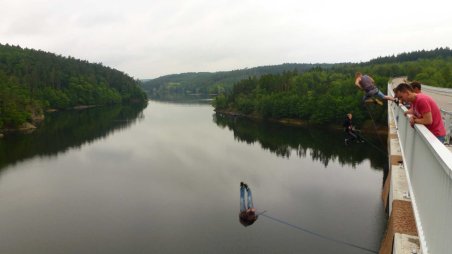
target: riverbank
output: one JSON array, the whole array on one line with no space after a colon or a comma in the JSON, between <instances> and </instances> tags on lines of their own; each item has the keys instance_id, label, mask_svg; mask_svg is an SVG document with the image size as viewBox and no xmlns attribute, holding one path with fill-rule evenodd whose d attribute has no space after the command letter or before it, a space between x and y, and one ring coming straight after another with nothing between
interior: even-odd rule
<instances>
[{"instance_id":1,"label":"riverbank","mask_svg":"<svg viewBox=\"0 0 452 254\"><path fill-rule=\"evenodd\" d=\"M15 128L7 128L0 130L0 138L2 138L8 133L13 133L17 132L27 134L32 132L36 129L37 129L39 125L43 122L45 118L45 114L41 114L37 115L33 115L30 120L22 124Z\"/></svg>"},{"instance_id":2,"label":"riverbank","mask_svg":"<svg viewBox=\"0 0 452 254\"><path fill-rule=\"evenodd\" d=\"M272 118L265 119L257 115L248 115L232 111L214 110L217 114L227 115L231 117L241 117L251 119L257 121L265 121L277 123L284 125L291 126L300 126L306 127L308 126L325 128L329 129L342 130L342 122L335 124L322 125L310 123L311 122L300 119L288 118L282 118L278 119ZM366 120L362 125L360 129L363 133L369 133L381 135L388 135L388 129L386 125L380 126L375 126L371 120Z\"/></svg>"},{"instance_id":3,"label":"riverbank","mask_svg":"<svg viewBox=\"0 0 452 254\"><path fill-rule=\"evenodd\" d=\"M8 133L18 133L16 132L27 134L31 133L36 129L38 128L40 124L44 121L45 117L45 113L38 113L32 112L32 115L28 121L14 128L7 128L0 130L0 138L2 138ZM99 105L79 105L65 110L82 110L89 109L101 106ZM47 113L51 113L61 111L61 110L51 108L44 111Z\"/></svg>"}]
</instances>

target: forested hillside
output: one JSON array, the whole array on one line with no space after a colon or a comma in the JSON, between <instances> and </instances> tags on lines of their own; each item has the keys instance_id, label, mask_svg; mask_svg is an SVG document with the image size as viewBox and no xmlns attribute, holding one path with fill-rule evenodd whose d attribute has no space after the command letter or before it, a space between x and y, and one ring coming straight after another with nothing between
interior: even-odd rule
<instances>
[{"instance_id":1,"label":"forested hillside","mask_svg":"<svg viewBox=\"0 0 452 254\"><path fill-rule=\"evenodd\" d=\"M46 108L65 109L82 105L104 105L146 101L146 95L141 89L138 82L126 74L98 63L94 64L71 57L64 57L38 50L24 49L18 46L0 45L0 128L13 128L42 113Z\"/></svg>"},{"instance_id":2,"label":"forested hillside","mask_svg":"<svg viewBox=\"0 0 452 254\"><path fill-rule=\"evenodd\" d=\"M378 58L369 61L368 63L370 64L395 63L411 61L415 61L421 59L431 59L439 57L445 58L446 57L452 57L452 50L449 50L451 49L447 47L445 48L437 48L433 50L420 50L411 52L407 52L399 54L395 56L378 57Z\"/></svg>"},{"instance_id":3,"label":"forested hillside","mask_svg":"<svg viewBox=\"0 0 452 254\"><path fill-rule=\"evenodd\" d=\"M258 77L267 74L277 74L286 71L293 71L295 70L301 73L317 66L324 68L332 66L331 64L289 64L285 64L270 66L264 66L246 69L236 70L231 71L213 72L186 73L167 75L154 79L143 81L143 87L151 96L160 96L164 97L173 94L216 94L231 90L234 83L252 76Z\"/></svg>"},{"instance_id":4,"label":"forested hillside","mask_svg":"<svg viewBox=\"0 0 452 254\"><path fill-rule=\"evenodd\" d=\"M445 87L452 87L452 57L450 48L428 51L421 51L402 54L394 57L382 58L365 63L357 64L338 64L329 69L315 68L303 73L290 72L274 75L265 75L259 78L250 77L235 84L231 92L222 94L216 97L215 106L217 111L226 112L231 112L259 117L276 119L285 118L301 119L314 124L322 124L339 123L347 112L353 112L355 121L359 123L370 118L369 112L376 121L382 123L386 121L386 108L372 105L369 111L360 104L363 93L354 86L354 72L359 71L372 76L381 90L386 93L387 83L390 77L407 75L409 80L417 80L427 85ZM385 59L390 63L379 63ZM412 62L408 59L417 59Z\"/></svg>"}]
</instances>

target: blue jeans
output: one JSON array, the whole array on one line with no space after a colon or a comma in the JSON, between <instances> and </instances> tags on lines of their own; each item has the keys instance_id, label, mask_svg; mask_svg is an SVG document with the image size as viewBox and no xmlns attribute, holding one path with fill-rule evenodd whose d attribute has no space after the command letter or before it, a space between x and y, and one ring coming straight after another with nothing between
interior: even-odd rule
<instances>
[{"instance_id":1,"label":"blue jeans","mask_svg":"<svg viewBox=\"0 0 452 254\"><path fill-rule=\"evenodd\" d=\"M445 142L445 136L437 136L438 140L440 140L440 142L444 144Z\"/></svg>"},{"instance_id":2,"label":"blue jeans","mask_svg":"<svg viewBox=\"0 0 452 254\"><path fill-rule=\"evenodd\" d=\"M370 91L366 92L362 99L363 103L368 99L375 96L376 97L378 97L382 99L385 99L385 95L377 88L374 89Z\"/></svg>"},{"instance_id":3,"label":"blue jeans","mask_svg":"<svg viewBox=\"0 0 452 254\"><path fill-rule=\"evenodd\" d=\"M241 186L240 191L240 212L246 211L248 209L253 208L252 194L250 189L249 188L245 188L245 186ZM245 192L247 192L247 203L246 205L245 198Z\"/></svg>"}]
</instances>

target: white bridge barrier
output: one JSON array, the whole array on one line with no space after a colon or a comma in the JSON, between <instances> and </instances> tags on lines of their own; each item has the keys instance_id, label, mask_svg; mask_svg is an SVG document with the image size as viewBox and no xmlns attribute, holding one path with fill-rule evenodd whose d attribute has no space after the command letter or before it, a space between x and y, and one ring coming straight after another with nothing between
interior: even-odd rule
<instances>
[{"instance_id":1,"label":"white bridge barrier","mask_svg":"<svg viewBox=\"0 0 452 254\"><path fill-rule=\"evenodd\" d=\"M444 111L446 110L441 110L441 112L442 118L446 128L446 143L452 145L452 112Z\"/></svg>"},{"instance_id":2,"label":"white bridge barrier","mask_svg":"<svg viewBox=\"0 0 452 254\"><path fill-rule=\"evenodd\" d=\"M408 183L422 251L422 253L439 254L452 253L452 154L424 125L416 124L414 128L410 126L409 119L403 114L407 109L403 106L399 106L395 103L389 103L395 120L402 154L404 167L408 177ZM388 91L392 91L391 85L388 85Z\"/></svg>"}]
</instances>

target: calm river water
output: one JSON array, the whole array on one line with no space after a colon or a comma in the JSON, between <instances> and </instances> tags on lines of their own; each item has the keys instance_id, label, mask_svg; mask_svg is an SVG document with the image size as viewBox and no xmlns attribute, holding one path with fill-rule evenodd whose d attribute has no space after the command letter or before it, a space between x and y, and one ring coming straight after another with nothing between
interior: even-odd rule
<instances>
[{"instance_id":1,"label":"calm river water","mask_svg":"<svg viewBox=\"0 0 452 254\"><path fill-rule=\"evenodd\" d=\"M150 101L146 109L122 107L102 108L50 114L41 128L29 135L8 136L0 141L0 253L14 254L19 253L47 254L58 253L330 253L371 253L364 250L320 238L302 231L301 228L377 251L385 228L386 220L380 197L383 181L383 168L388 159L371 146L364 144L343 145L343 133L339 132L293 127L215 116L211 106L199 104L179 104ZM243 227L239 222L239 181L245 181L252 188L255 208L279 221L262 216L251 226Z\"/></svg>"}]
</instances>

